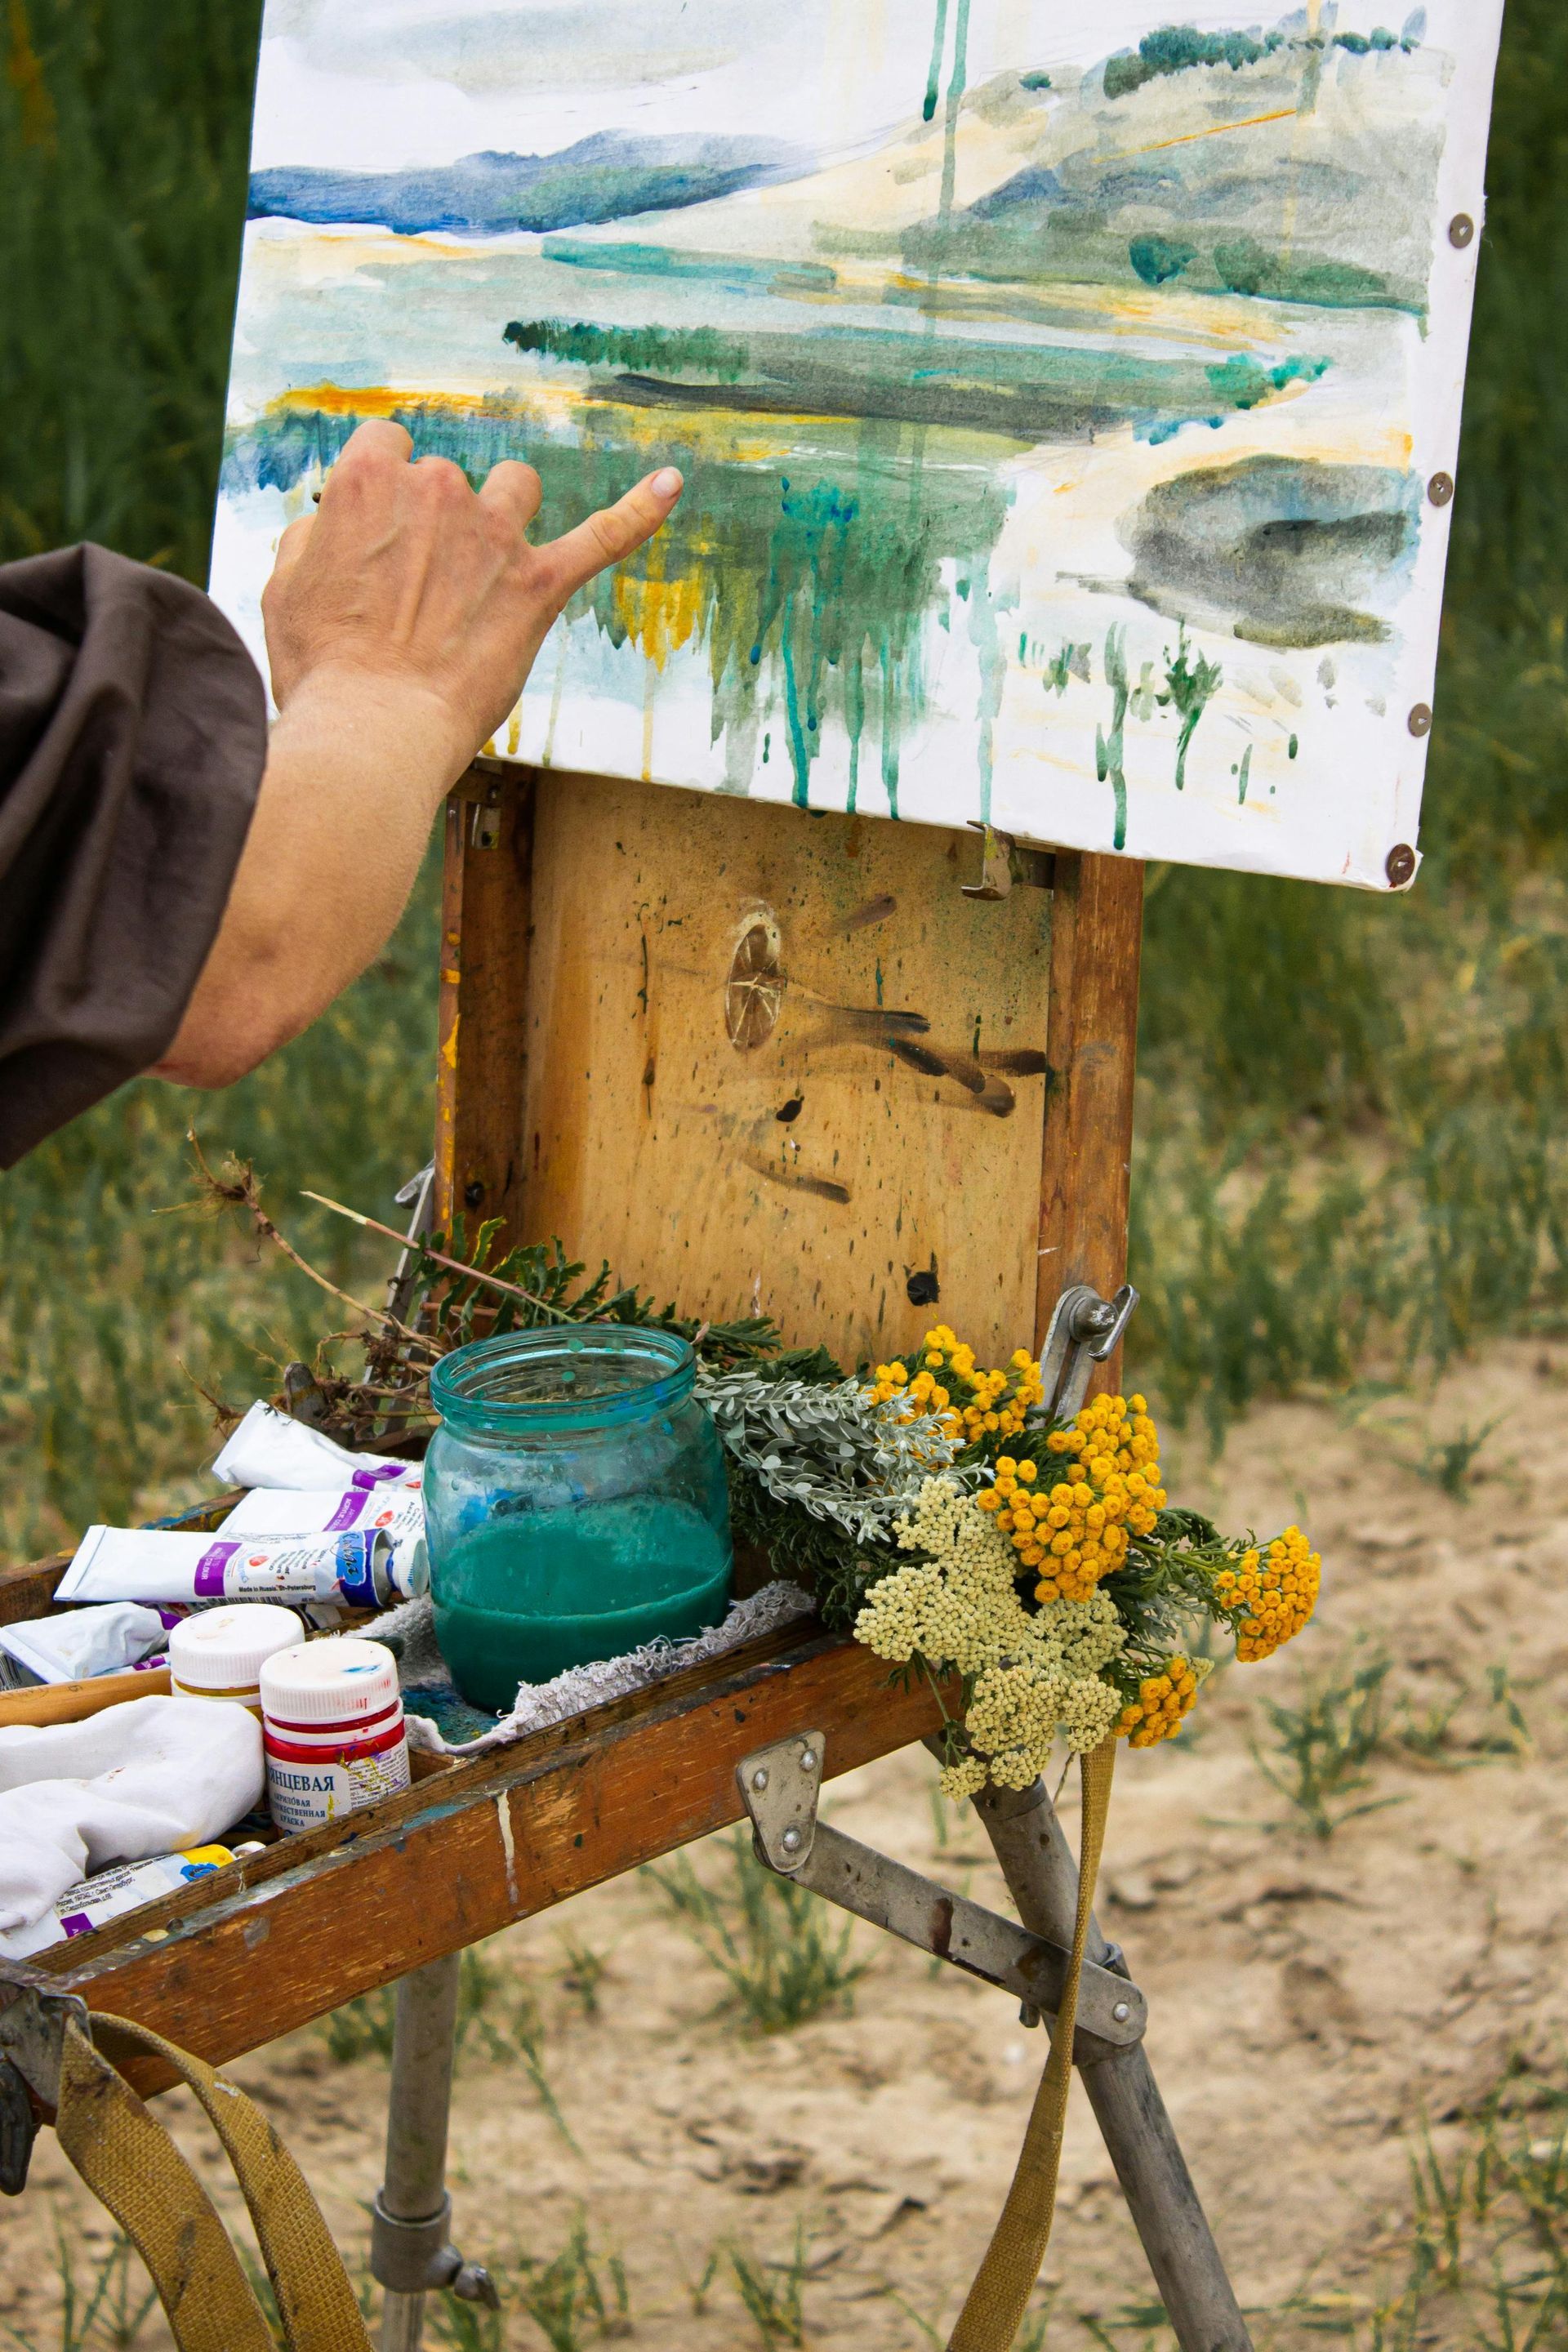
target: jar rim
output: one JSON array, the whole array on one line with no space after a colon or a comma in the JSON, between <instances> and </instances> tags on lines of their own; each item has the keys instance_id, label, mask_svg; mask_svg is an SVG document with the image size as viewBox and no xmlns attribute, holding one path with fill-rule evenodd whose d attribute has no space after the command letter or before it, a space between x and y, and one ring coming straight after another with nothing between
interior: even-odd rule
<instances>
[{"instance_id":1,"label":"jar rim","mask_svg":"<svg viewBox=\"0 0 1568 2352\"><path fill-rule=\"evenodd\" d=\"M694 1386L696 1360L693 1346L678 1333L655 1327L605 1322L511 1333L471 1342L439 1360L430 1373L432 1400L444 1423L469 1433L505 1434L597 1426L641 1419L684 1398ZM564 1366L591 1358L603 1365L625 1367L626 1379L584 1394L529 1395L508 1394L521 1369L544 1374L553 1358Z\"/></svg>"}]
</instances>

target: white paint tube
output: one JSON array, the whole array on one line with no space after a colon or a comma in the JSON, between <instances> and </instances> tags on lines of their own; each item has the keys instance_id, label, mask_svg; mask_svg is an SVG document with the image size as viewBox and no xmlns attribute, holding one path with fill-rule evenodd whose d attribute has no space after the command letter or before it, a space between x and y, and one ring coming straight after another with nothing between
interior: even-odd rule
<instances>
[{"instance_id":1,"label":"white paint tube","mask_svg":"<svg viewBox=\"0 0 1568 2352\"><path fill-rule=\"evenodd\" d=\"M233 1849L216 1843L110 1867L69 1887L33 1925L0 1933L0 1951L11 1958L24 1958L93 1929L226 1865L237 1857Z\"/></svg>"},{"instance_id":2,"label":"white paint tube","mask_svg":"<svg viewBox=\"0 0 1568 2352\"><path fill-rule=\"evenodd\" d=\"M250 1407L213 1464L213 1475L225 1484L250 1488L266 1487L338 1492L350 1486L374 1488L386 1486L418 1488L422 1476L421 1465L348 1450L308 1425L258 1401Z\"/></svg>"},{"instance_id":3,"label":"white paint tube","mask_svg":"<svg viewBox=\"0 0 1568 2352\"><path fill-rule=\"evenodd\" d=\"M54 1594L58 1603L118 1601L199 1603L246 1599L295 1604L326 1601L355 1608L380 1609L411 1597L395 1580L392 1545L383 1530L298 1538L233 1538L177 1530L129 1530L96 1526L89 1528Z\"/></svg>"},{"instance_id":4,"label":"white paint tube","mask_svg":"<svg viewBox=\"0 0 1568 2352\"><path fill-rule=\"evenodd\" d=\"M258 1486L246 1495L221 1524L225 1536L307 1536L358 1530L384 1530L393 1548L392 1580L398 1590L412 1596L424 1593L429 1587L422 1494L405 1487L350 1486L342 1489L290 1489Z\"/></svg>"},{"instance_id":5,"label":"white paint tube","mask_svg":"<svg viewBox=\"0 0 1568 2352\"><path fill-rule=\"evenodd\" d=\"M45 1618L0 1626L0 1652L20 1667L28 1682L49 1685L113 1674L153 1663L153 1654L164 1651L169 1632L186 1612L121 1601L82 1608Z\"/></svg>"}]
</instances>

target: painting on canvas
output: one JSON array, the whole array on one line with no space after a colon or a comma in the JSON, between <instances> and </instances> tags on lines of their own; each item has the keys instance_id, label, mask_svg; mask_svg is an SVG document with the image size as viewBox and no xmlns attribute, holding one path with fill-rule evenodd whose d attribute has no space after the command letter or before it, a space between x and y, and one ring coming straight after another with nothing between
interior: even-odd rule
<instances>
[{"instance_id":1,"label":"painting on canvas","mask_svg":"<svg viewBox=\"0 0 1568 2352\"><path fill-rule=\"evenodd\" d=\"M1431 0L1394 21L1373 0L1165 10L1128 0L268 0L215 566L214 590L260 653L259 595L279 530L308 504L357 421L389 415L478 478L503 455L538 467L552 534L667 462L688 481L677 516L644 555L585 590L558 624L496 751L531 762L949 825L985 822L1025 840L1390 887L1413 869L1501 0Z\"/></svg>"}]
</instances>

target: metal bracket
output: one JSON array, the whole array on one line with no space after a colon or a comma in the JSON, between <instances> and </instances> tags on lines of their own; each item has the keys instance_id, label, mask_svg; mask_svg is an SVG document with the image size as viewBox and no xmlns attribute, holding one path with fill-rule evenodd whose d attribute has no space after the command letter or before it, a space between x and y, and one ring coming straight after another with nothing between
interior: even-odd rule
<instances>
[{"instance_id":1,"label":"metal bracket","mask_svg":"<svg viewBox=\"0 0 1568 2352\"><path fill-rule=\"evenodd\" d=\"M467 2263L449 2239L451 2200L446 2193L437 2213L422 2221L405 2221L387 2211L379 2190L373 2201L370 2263L373 2276L390 2292L412 2295L442 2289L463 2300L479 2303L493 2310L500 2310L500 2292L489 2272L482 2266Z\"/></svg>"},{"instance_id":2,"label":"metal bracket","mask_svg":"<svg viewBox=\"0 0 1568 2352\"><path fill-rule=\"evenodd\" d=\"M1072 1285L1062 1293L1053 1312L1041 1356L1043 1410L1047 1417L1068 1420L1081 1408L1093 1365L1107 1360L1118 1347L1139 1301L1139 1293L1129 1284L1124 1284L1110 1302L1088 1285Z\"/></svg>"},{"instance_id":3,"label":"metal bracket","mask_svg":"<svg viewBox=\"0 0 1568 2352\"><path fill-rule=\"evenodd\" d=\"M808 1730L751 1755L736 1769L740 1794L753 1828L756 1852L765 1866L893 1935L1012 1995L1027 2010L1054 2018L1070 1958L1066 1950L818 1821L817 1796L825 1774L825 1735ZM1111 1969L1085 1962L1081 1976L1075 2048L1081 2061L1140 2041L1146 2026L1146 2002L1138 1989Z\"/></svg>"},{"instance_id":4,"label":"metal bracket","mask_svg":"<svg viewBox=\"0 0 1568 2352\"><path fill-rule=\"evenodd\" d=\"M0 2011L0 2058L7 2059L43 2108L52 2114L58 2106L64 2028L68 2018L73 2019L84 2034L90 2034L87 2004L77 1996L44 1994L34 1986L21 1988Z\"/></svg>"},{"instance_id":5,"label":"metal bracket","mask_svg":"<svg viewBox=\"0 0 1568 2352\"><path fill-rule=\"evenodd\" d=\"M1052 851L1019 846L1012 835L984 824L974 824L983 835L982 877L978 885L961 885L961 894L973 900L994 902L1007 898L1016 883L1048 889L1055 887L1056 858Z\"/></svg>"},{"instance_id":6,"label":"metal bracket","mask_svg":"<svg viewBox=\"0 0 1568 2352\"><path fill-rule=\"evenodd\" d=\"M746 1759L736 1771L742 1796L752 1822L759 1857L778 1874L796 1876L811 1857L817 1831L816 1810L826 1738L820 1731L805 1732Z\"/></svg>"}]
</instances>

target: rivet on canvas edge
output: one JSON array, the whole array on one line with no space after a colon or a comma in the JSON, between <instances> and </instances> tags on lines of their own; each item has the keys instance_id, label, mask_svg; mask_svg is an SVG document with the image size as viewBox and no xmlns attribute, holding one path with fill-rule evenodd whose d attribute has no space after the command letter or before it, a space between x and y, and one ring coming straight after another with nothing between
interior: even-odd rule
<instances>
[{"instance_id":1,"label":"rivet on canvas edge","mask_svg":"<svg viewBox=\"0 0 1568 2352\"><path fill-rule=\"evenodd\" d=\"M1409 844L1397 844L1390 850L1385 862L1385 873L1391 888L1399 889L1406 886L1414 877L1416 865L1415 851Z\"/></svg>"},{"instance_id":2,"label":"rivet on canvas edge","mask_svg":"<svg viewBox=\"0 0 1568 2352\"><path fill-rule=\"evenodd\" d=\"M1433 505L1439 508L1446 507L1454 498L1456 487L1454 478L1446 471L1437 471L1431 477L1427 485L1427 496Z\"/></svg>"},{"instance_id":3,"label":"rivet on canvas edge","mask_svg":"<svg viewBox=\"0 0 1568 2352\"><path fill-rule=\"evenodd\" d=\"M1424 738L1430 733L1434 723L1434 716L1431 707L1424 703L1418 703L1410 711L1407 723L1410 733L1415 738Z\"/></svg>"},{"instance_id":4,"label":"rivet on canvas edge","mask_svg":"<svg viewBox=\"0 0 1568 2352\"><path fill-rule=\"evenodd\" d=\"M1460 213L1454 217L1449 226L1448 234L1450 244L1461 250L1468 247L1474 240L1476 233L1475 222L1468 214Z\"/></svg>"}]
</instances>

